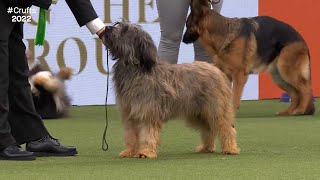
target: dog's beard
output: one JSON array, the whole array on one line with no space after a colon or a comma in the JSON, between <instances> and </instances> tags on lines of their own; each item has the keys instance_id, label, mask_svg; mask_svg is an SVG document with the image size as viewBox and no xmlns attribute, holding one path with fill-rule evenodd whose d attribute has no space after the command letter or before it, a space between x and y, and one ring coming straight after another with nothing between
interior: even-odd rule
<instances>
[{"instance_id":1,"label":"dog's beard","mask_svg":"<svg viewBox=\"0 0 320 180\"><path fill-rule=\"evenodd\" d=\"M116 52L117 52L116 48L115 48L113 43L111 39L109 38L106 40L107 42L105 46L106 50L108 51L108 55L111 55L111 60L115 60L119 59L119 57Z\"/></svg>"},{"instance_id":2,"label":"dog's beard","mask_svg":"<svg viewBox=\"0 0 320 180\"><path fill-rule=\"evenodd\" d=\"M118 60L120 56L119 55L117 52L119 52L115 50L111 47L112 48L108 48L109 52L109 53L111 56L111 60L114 60L112 61L117 60Z\"/></svg>"}]
</instances>

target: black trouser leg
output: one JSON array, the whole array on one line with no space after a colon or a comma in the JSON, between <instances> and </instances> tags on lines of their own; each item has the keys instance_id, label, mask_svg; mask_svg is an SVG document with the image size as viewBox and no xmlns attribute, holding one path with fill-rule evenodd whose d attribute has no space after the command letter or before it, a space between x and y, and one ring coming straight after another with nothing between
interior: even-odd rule
<instances>
[{"instance_id":1,"label":"black trouser leg","mask_svg":"<svg viewBox=\"0 0 320 180\"><path fill-rule=\"evenodd\" d=\"M7 44L9 43L2 40L0 40L0 149L7 147L16 143L10 132L10 126L7 119L9 110L8 91L9 82L8 63L8 47Z\"/></svg>"},{"instance_id":2,"label":"black trouser leg","mask_svg":"<svg viewBox=\"0 0 320 180\"><path fill-rule=\"evenodd\" d=\"M22 40L23 36L23 23L16 23L10 36L9 41L9 78L10 76L9 85L9 101L10 109L9 113L8 118L11 128L11 132L14 137L19 144L21 144L39 139L49 134L43 123L41 118L37 113L34 105L29 82L28 81L28 72L29 70L25 53L25 46Z\"/></svg>"},{"instance_id":3,"label":"black trouser leg","mask_svg":"<svg viewBox=\"0 0 320 180\"><path fill-rule=\"evenodd\" d=\"M11 31L13 27L13 24L10 17L6 11L6 7L3 1L1 1L0 4L0 22L1 26L0 31L0 150L8 146L15 144L16 142L12 135L11 134L11 129L9 123L7 119L9 111L8 91L9 83L9 48L8 50L9 36Z\"/></svg>"}]
</instances>

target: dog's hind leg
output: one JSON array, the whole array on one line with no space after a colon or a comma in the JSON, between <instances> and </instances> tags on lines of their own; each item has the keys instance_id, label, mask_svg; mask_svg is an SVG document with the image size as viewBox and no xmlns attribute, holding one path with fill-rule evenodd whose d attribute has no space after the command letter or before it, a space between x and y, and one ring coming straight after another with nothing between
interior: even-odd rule
<instances>
[{"instance_id":1,"label":"dog's hind leg","mask_svg":"<svg viewBox=\"0 0 320 180\"><path fill-rule=\"evenodd\" d=\"M139 140L139 149L135 157L142 158L156 158L157 156L157 147L159 144L160 140L161 120L157 121L153 120L141 120L142 124L140 125Z\"/></svg>"},{"instance_id":2,"label":"dog's hind leg","mask_svg":"<svg viewBox=\"0 0 320 180\"><path fill-rule=\"evenodd\" d=\"M299 103L299 98L297 90L292 86L290 84L283 80L279 73L278 69L275 66L273 70L272 68L271 74L270 72L273 81L278 87L287 92L291 99L291 101L290 105L286 110L280 111L275 114L279 115L289 115L293 113L293 112L297 107Z\"/></svg>"},{"instance_id":3,"label":"dog's hind leg","mask_svg":"<svg viewBox=\"0 0 320 180\"><path fill-rule=\"evenodd\" d=\"M240 153L240 151L237 146L236 139L236 131L232 120L233 114L229 115L231 114L224 113L226 114L216 115L214 122L214 130L217 131L220 137L221 144L222 150L224 154L228 154L235 155Z\"/></svg>"},{"instance_id":4,"label":"dog's hind leg","mask_svg":"<svg viewBox=\"0 0 320 180\"><path fill-rule=\"evenodd\" d=\"M200 132L201 134L201 144L197 147L196 151L202 153L210 153L215 151L215 145L214 141L216 136L216 132L210 129L209 130L207 126L206 128L203 127Z\"/></svg>"},{"instance_id":5,"label":"dog's hind leg","mask_svg":"<svg viewBox=\"0 0 320 180\"><path fill-rule=\"evenodd\" d=\"M299 102L298 106L293 110L292 114L297 115L312 115L315 110L312 97L311 79L310 74L310 63L308 51L307 47L302 43L294 43L294 44L287 46L280 55L277 66L280 74L283 79L296 89L298 94Z\"/></svg>"},{"instance_id":6,"label":"dog's hind leg","mask_svg":"<svg viewBox=\"0 0 320 180\"><path fill-rule=\"evenodd\" d=\"M216 136L216 132L214 131L213 127L208 120L199 114L200 115L191 115L185 119L187 119L187 121L186 122L188 127L195 129L200 131L201 141L201 143L197 146L196 151L202 153L207 153L214 152L215 150L215 145L214 141Z\"/></svg>"}]
</instances>

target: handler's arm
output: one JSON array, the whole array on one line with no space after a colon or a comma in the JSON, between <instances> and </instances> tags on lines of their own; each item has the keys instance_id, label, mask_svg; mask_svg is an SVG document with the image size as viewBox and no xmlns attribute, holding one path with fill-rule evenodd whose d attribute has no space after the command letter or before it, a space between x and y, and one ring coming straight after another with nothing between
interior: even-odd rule
<instances>
[{"instance_id":1,"label":"handler's arm","mask_svg":"<svg viewBox=\"0 0 320 180\"><path fill-rule=\"evenodd\" d=\"M4 0L5 2L8 6L17 7L28 7L32 5L38 6L38 7L46 9L50 9L49 8L52 3L52 0Z\"/></svg>"},{"instance_id":2,"label":"handler's arm","mask_svg":"<svg viewBox=\"0 0 320 180\"><path fill-rule=\"evenodd\" d=\"M80 27L84 25L86 25L92 34L98 34L99 36L99 32L101 33L105 26L105 24L99 19L97 14L94 9L90 1L91 0L66 0L66 1L68 5L75 17Z\"/></svg>"}]
</instances>

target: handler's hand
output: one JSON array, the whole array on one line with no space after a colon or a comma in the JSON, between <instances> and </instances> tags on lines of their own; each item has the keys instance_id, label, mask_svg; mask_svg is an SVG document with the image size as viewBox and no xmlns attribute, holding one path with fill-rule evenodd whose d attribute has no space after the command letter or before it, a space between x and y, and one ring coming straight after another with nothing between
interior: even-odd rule
<instances>
[{"instance_id":1,"label":"handler's hand","mask_svg":"<svg viewBox=\"0 0 320 180\"><path fill-rule=\"evenodd\" d=\"M96 33L99 37L104 45L106 45L106 39L104 35L105 29L105 27L104 27L101 29Z\"/></svg>"},{"instance_id":2,"label":"handler's hand","mask_svg":"<svg viewBox=\"0 0 320 180\"><path fill-rule=\"evenodd\" d=\"M35 0L30 2L32 2L32 5L34 5L41 8L48 10L52 3L52 0ZM21 0L22 2L25 0ZM25 1L28 2L30 1Z\"/></svg>"}]
</instances>

